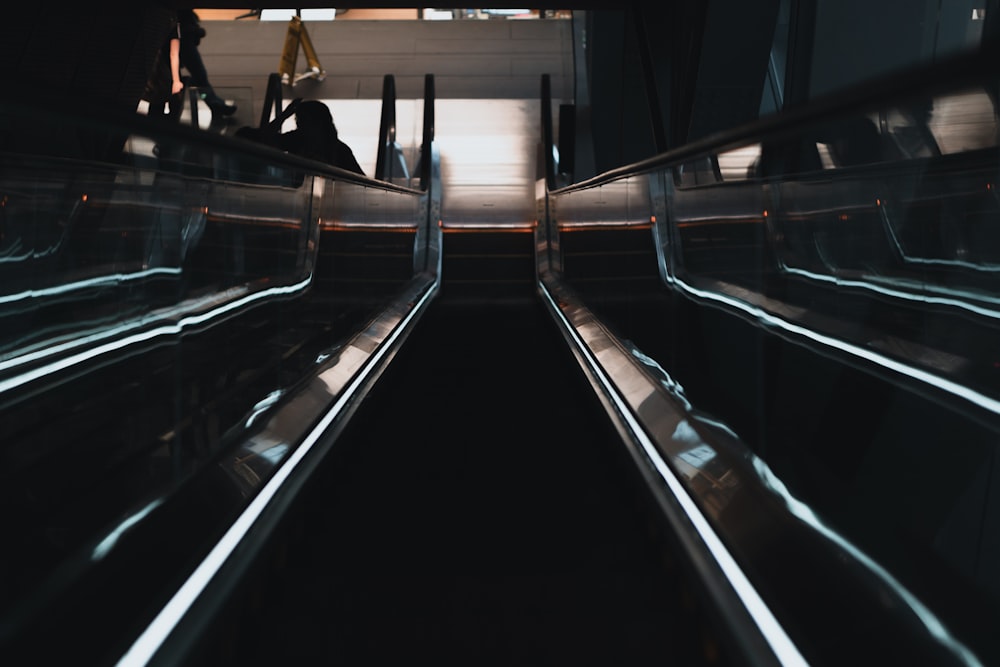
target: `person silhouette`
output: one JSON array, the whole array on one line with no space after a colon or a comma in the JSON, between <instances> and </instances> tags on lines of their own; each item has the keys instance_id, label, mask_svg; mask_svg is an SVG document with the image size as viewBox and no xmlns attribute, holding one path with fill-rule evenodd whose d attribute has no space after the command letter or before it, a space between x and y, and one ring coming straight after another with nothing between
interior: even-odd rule
<instances>
[{"instance_id":1,"label":"person silhouette","mask_svg":"<svg viewBox=\"0 0 1000 667\"><path fill-rule=\"evenodd\" d=\"M189 74L185 83L190 86L197 87L201 98L207 103L213 114L232 115L237 109L236 105L227 102L218 95L210 84L206 67L200 54L199 47L201 40L206 34L205 28L201 25L199 15L192 9L183 8L177 10L180 35L179 62L181 68L185 69Z\"/></svg>"},{"instance_id":2,"label":"person silhouette","mask_svg":"<svg viewBox=\"0 0 1000 667\"><path fill-rule=\"evenodd\" d=\"M144 94L149 105L147 115L151 117L166 117L175 122L180 119L182 96L184 85L180 77L180 29L175 12L171 17L162 43L154 58Z\"/></svg>"},{"instance_id":3,"label":"person silhouette","mask_svg":"<svg viewBox=\"0 0 1000 667\"><path fill-rule=\"evenodd\" d=\"M281 135L279 139L281 149L293 154L324 162L361 175L365 175L349 146L339 138L337 129L330 110L326 104L317 100L307 100L298 102L294 112L296 128Z\"/></svg>"}]
</instances>

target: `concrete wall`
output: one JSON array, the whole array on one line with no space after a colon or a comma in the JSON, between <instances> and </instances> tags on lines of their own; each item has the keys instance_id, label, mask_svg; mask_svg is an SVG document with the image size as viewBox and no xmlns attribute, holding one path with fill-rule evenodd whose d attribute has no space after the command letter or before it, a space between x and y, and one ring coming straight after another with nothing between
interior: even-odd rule
<instances>
[{"instance_id":1,"label":"concrete wall","mask_svg":"<svg viewBox=\"0 0 1000 667\"><path fill-rule=\"evenodd\" d=\"M422 99L425 73L434 75L437 98L538 99L543 72L551 76L553 99L573 99L573 52L571 20L561 19L536 20L437 21L425 20L367 20L308 22L304 23L325 75L324 80L306 79L284 89L284 98L349 99L381 99L384 74L394 75L398 99ZM287 22L247 20L204 20L207 34L200 47L213 86L225 96L245 102L249 94L256 115L263 103L268 75L278 71L288 26ZM295 72L307 71L305 51L299 49Z\"/></svg>"}]
</instances>

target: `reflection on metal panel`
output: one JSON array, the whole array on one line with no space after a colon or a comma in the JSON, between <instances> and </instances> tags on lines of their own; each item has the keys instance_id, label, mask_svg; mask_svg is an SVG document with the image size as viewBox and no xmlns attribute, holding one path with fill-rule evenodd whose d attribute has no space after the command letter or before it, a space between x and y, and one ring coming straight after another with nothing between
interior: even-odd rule
<instances>
[{"instance_id":1,"label":"reflection on metal panel","mask_svg":"<svg viewBox=\"0 0 1000 667\"><path fill-rule=\"evenodd\" d=\"M626 227L636 225L648 225L651 221L649 206L649 176L640 175L579 191L554 201L552 213L560 229L567 229L586 227Z\"/></svg>"},{"instance_id":2,"label":"reflection on metal panel","mask_svg":"<svg viewBox=\"0 0 1000 667\"><path fill-rule=\"evenodd\" d=\"M240 514L251 501L259 511L275 495L291 460L298 464L329 423L349 412L350 394L362 395L436 291L439 241L426 238L427 194L379 181L340 182L257 146L221 141L192 128L159 126L140 116L110 119L27 102L0 103L5 132L0 162L0 442L4 463L3 500L17 518L7 532L18 548L5 552L4 564L21 579L0 604L0 649L5 655L47 652L33 637L53 631L85 641L72 641L81 661L107 660L110 647L124 647L156 611L149 601L168 600L196 566L199 574L218 566L241 536L229 528L237 515L244 530L255 520ZM97 580L116 621L88 616L81 595ZM118 561L141 562L151 577L119 576ZM372 271L371 252L392 258L392 275ZM186 553L183 559L141 546L165 540ZM324 219L356 225L326 230ZM270 497L256 495L269 484ZM216 560L198 565L205 554Z\"/></svg>"},{"instance_id":3,"label":"reflection on metal panel","mask_svg":"<svg viewBox=\"0 0 1000 667\"><path fill-rule=\"evenodd\" d=\"M991 476L1000 424L1000 361L996 344L1000 323L1000 213L995 82L986 86L839 110L762 129L744 145L660 160L663 189L654 179L649 205L652 215L665 298L655 290L609 296L593 283L594 272L575 271L567 247L584 232L556 235L581 218L620 223L630 218L623 174L547 192L549 254L563 261L539 263L540 281L595 387L606 392L608 412L635 441L638 461L663 473L649 484L671 487L675 478L707 518L808 660L809 650L871 627L863 617L876 606L880 634L919 657L944 664L973 665L994 661L1000 646L969 627L971 617L996 617L1000 577L981 563L995 560L998 532ZM871 600L839 615L837 636L830 636L828 619L796 604L806 586L811 607L825 606L856 585L852 600ZM777 564L794 544L827 545L798 553L795 566L811 573L804 580ZM956 607L952 595L960 589L967 601ZM822 571L828 587L811 576Z\"/></svg>"}]
</instances>

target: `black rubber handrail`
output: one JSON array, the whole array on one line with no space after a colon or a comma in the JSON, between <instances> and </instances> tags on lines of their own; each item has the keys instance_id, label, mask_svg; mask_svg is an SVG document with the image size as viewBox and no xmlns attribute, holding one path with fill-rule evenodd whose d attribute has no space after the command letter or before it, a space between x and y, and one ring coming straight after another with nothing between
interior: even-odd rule
<instances>
[{"instance_id":1,"label":"black rubber handrail","mask_svg":"<svg viewBox=\"0 0 1000 667\"><path fill-rule=\"evenodd\" d=\"M435 90L433 74L426 74L424 84L424 109L421 150L421 158L419 174L419 189L425 191L429 189L431 181L433 156L432 151L433 142L435 137Z\"/></svg>"},{"instance_id":2,"label":"black rubber handrail","mask_svg":"<svg viewBox=\"0 0 1000 667\"><path fill-rule=\"evenodd\" d=\"M391 162L388 158L388 152L396 139L396 99L395 80L393 74L386 74L383 78L383 86L381 108L381 116L375 172L375 177L384 180L391 180Z\"/></svg>"},{"instance_id":3,"label":"black rubber handrail","mask_svg":"<svg viewBox=\"0 0 1000 667\"><path fill-rule=\"evenodd\" d=\"M259 125L259 129L263 131L270 130L280 131L280 124L292 113L292 104L288 109L284 109L281 75L277 73L270 73L268 80ZM272 120L272 113L275 118Z\"/></svg>"},{"instance_id":4,"label":"black rubber handrail","mask_svg":"<svg viewBox=\"0 0 1000 667\"><path fill-rule=\"evenodd\" d=\"M553 125L551 107L552 98L551 93L551 76L546 72L541 79L541 120L544 161L544 170L546 185L549 190L556 189L556 182L555 178L556 170L554 151Z\"/></svg>"},{"instance_id":5,"label":"black rubber handrail","mask_svg":"<svg viewBox=\"0 0 1000 667\"><path fill-rule=\"evenodd\" d=\"M979 84L1000 74L1000 44L986 41L980 48L929 64L919 65L862 83L731 129L715 133L649 158L606 171L593 177L558 189L560 193L593 187L625 177L680 163L695 157L722 152L750 144L767 135L777 136L806 125L831 120L846 112L880 104L897 104L903 100L925 97L937 91L954 90L963 85Z\"/></svg>"}]
</instances>

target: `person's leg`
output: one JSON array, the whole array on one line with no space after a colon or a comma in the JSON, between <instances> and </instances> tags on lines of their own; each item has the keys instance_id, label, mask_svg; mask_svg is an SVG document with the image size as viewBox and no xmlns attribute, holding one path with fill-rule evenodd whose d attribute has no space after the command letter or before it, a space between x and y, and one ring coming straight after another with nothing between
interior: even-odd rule
<instances>
[{"instance_id":1,"label":"person's leg","mask_svg":"<svg viewBox=\"0 0 1000 667\"><path fill-rule=\"evenodd\" d=\"M181 92L171 95L168 101L169 109L168 116L171 121L180 122L183 105L183 99L186 91L182 90Z\"/></svg>"},{"instance_id":2,"label":"person's leg","mask_svg":"<svg viewBox=\"0 0 1000 667\"><path fill-rule=\"evenodd\" d=\"M225 115L230 115L236 111L236 106L226 103L214 90L209 82L207 71L197 47L189 42L185 47L184 40L181 40L181 52L180 57L181 67L189 72L189 85L196 86L199 90L202 98L214 112L218 111Z\"/></svg>"},{"instance_id":3,"label":"person's leg","mask_svg":"<svg viewBox=\"0 0 1000 667\"><path fill-rule=\"evenodd\" d=\"M201 88L211 88L209 83L207 71L204 64L197 47L189 41L181 40L180 61L181 68L188 70L191 85Z\"/></svg>"}]
</instances>

